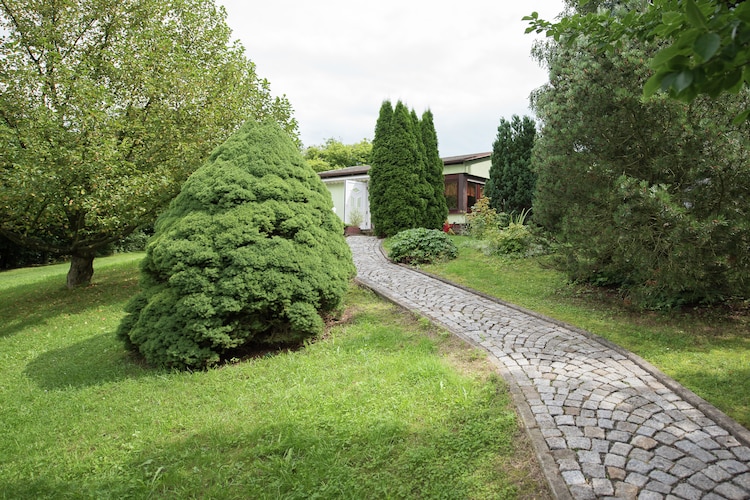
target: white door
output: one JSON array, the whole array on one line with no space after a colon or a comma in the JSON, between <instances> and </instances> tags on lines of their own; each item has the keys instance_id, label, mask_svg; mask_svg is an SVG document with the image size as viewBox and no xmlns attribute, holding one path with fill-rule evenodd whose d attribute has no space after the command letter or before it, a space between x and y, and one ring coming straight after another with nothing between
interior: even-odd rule
<instances>
[{"instance_id":1,"label":"white door","mask_svg":"<svg viewBox=\"0 0 750 500\"><path fill-rule=\"evenodd\" d=\"M368 198L367 182L358 181L346 181L346 202L344 222L348 224L351 223L352 216L358 213L361 217L362 222L359 227L366 230L370 228L370 216Z\"/></svg>"}]
</instances>

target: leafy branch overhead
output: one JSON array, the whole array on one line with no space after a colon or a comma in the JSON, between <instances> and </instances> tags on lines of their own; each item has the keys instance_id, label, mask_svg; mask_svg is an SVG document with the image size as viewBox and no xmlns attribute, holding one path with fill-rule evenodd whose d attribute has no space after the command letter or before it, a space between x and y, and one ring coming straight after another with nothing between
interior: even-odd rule
<instances>
[{"instance_id":1,"label":"leafy branch overhead","mask_svg":"<svg viewBox=\"0 0 750 500\"><path fill-rule=\"evenodd\" d=\"M661 46L648 64L653 73L643 87L644 96L648 97L663 89L673 97L690 103L699 93L715 97L724 92L736 93L750 82L750 2L706 0L654 0L650 2L631 2L611 8L599 7L593 11L576 13L562 18L555 23L540 19L537 12L523 18L530 23L526 32L544 33L564 44L580 43L590 48L607 51L618 50L625 39L633 38L643 41L657 41ZM737 115L737 123L750 117L750 108ZM583 0L581 6L591 6L593 1Z\"/></svg>"}]
</instances>

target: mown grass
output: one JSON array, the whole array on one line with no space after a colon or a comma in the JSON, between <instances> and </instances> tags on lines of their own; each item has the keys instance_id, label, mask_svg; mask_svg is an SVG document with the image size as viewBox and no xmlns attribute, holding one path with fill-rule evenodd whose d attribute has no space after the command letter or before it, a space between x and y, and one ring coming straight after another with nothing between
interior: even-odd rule
<instances>
[{"instance_id":1,"label":"mown grass","mask_svg":"<svg viewBox=\"0 0 750 500\"><path fill-rule=\"evenodd\" d=\"M520 427L505 388L481 353L356 287L349 292L345 317L322 339L299 350L261 356L205 372L172 372L151 370L130 357L113 335L126 303L136 289L139 254L98 260L94 286L70 291L64 288L65 265L0 272L0 498L547 498L541 473Z\"/></svg>"},{"instance_id":2,"label":"mown grass","mask_svg":"<svg viewBox=\"0 0 750 500\"><path fill-rule=\"evenodd\" d=\"M484 255L469 238L456 236L454 240L459 248L459 257L455 260L422 267L427 271L488 294L584 329L610 340L642 357L726 413L744 426L750 429L750 320L747 313L705 309L654 313L633 310L615 295L589 288L573 286L543 258L518 259Z\"/></svg>"}]
</instances>

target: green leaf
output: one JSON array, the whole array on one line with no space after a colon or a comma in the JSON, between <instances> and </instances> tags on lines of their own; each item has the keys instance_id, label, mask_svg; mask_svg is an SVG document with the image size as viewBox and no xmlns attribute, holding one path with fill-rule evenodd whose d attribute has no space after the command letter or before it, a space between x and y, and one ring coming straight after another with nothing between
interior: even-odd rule
<instances>
[{"instance_id":1,"label":"green leaf","mask_svg":"<svg viewBox=\"0 0 750 500\"><path fill-rule=\"evenodd\" d=\"M693 81L693 72L690 70L684 70L677 74L672 85L672 86L677 93L681 93L691 85Z\"/></svg>"},{"instance_id":2,"label":"green leaf","mask_svg":"<svg viewBox=\"0 0 750 500\"><path fill-rule=\"evenodd\" d=\"M673 45L666 47L658 52L656 54L652 59L649 66L653 69L658 69L664 66L667 66L667 63L676 57L682 55L681 50L677 47Z\"/></svg>"},{"instance_id":3,"label":"green leaf","mask_svg":"<svg viewBox=\"0 0 750 500\"><path fill-rule=\"evenodd\" d=\"M702 11L701 11L693 0L686 0L685 4L686 6L686 13L688 21L695 27L701 28L708 29L707 21Z\"/></svg>"},{"instance_id":4,"label":"green leaf","mask_svg":"<svg viewBox=\"0 0 750 500\"><path fill-rule=\"evenodd\" d=\"M739 92L744 86L745 81L743 77L743 69L739 68L733 72L725 78L724 82L724 87L730 92L735 94Z\"/></svg>"},{"instance_id":5,"label":"green leaf","mask_svg":"<svg viewBox=\"0 0 750 500\"><path fill-rule=\"evenodd\" d=\"M678 26L682 24L683 20L683 14L679 12L669 11L671 12L666 12L662 14L662 24L669 26Z\"/></svg>"},{"instance_id":6,"label":"green leaf","mask_svg":"<svg viewBox=\"0 0 750 500\"><path fill-rule=\"evenodd\" d=\"M654 95L658 91L662 88L662 81L665 75L664 73L660 72L650 77L645 84L643 90L643 97L648 98Z\"/></svg>"},{"instance_id":7,"label":"green leaf","mask_svg":"<svg viewBox=\"0 0 750 500\"><path fill-rule=\"evenodd\" d=\"M705 33L697 39L694 45L694 51L704 62L710 60L716 53L720 47L721 43L721 39L719 35L715 33Z\"/></svg>"},{"instance_id":8,"label":"green leaf","mask_svg":"<svg viewBox=\"0 0 750 500\"><path fill-rule=\"evenodd\" d=\"M746 23L750 23L750 3L742 2L734 8L734 15L739 19Z\"/></svg>"},{"instance_id":9,"label":"green leaf","mask_svg":"<svg viewBox=\"0 0 750 500\"><path fill-rule=\"evenodd\" d=\"M678 73L670 72L663 75L661 82L661 90L668 91L674 87L674 83Z\"/></svg>"},{"instance_id":10,"label":"green leaf","mask_svg":"<svg viewBox=\"0 0 750 500\"><path fill-rule=\"evenodd\" d=\"M750 109L748 109L741 113L737 116L734 118L733 123L736 125L740 125L742 124L750 118Z\"/></svg>"}]
</instances>

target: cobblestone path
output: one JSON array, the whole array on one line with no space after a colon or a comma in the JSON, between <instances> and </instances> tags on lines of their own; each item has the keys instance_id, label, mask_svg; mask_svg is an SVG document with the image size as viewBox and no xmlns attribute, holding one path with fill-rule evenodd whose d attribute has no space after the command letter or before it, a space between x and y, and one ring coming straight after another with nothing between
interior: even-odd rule
<instances>
[{"instance_id":1,"label":"cobblestone path","mask_svg":"<svg viewBox=\"0 0 750 500\"><path fill-rule=\"evenodd\" d=\"M406 308L426 317L487 350L510 385L521 416L531 436L555 496L559 498L702 499L750 499L750 432L637 357L587 333L391 263L381 253L379 239L357 235L347 239L352 249L360 283Z\"/></svg>"}]
</instances>

